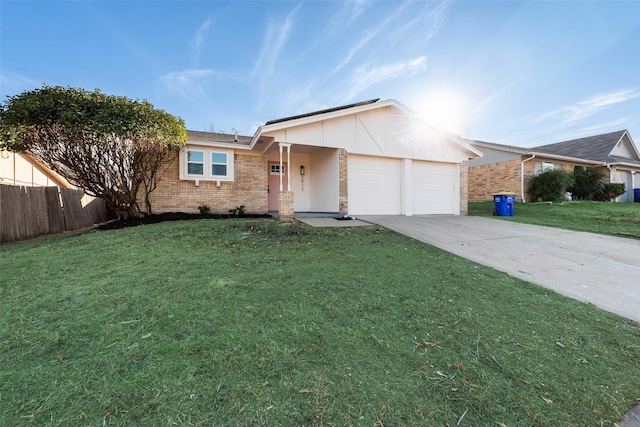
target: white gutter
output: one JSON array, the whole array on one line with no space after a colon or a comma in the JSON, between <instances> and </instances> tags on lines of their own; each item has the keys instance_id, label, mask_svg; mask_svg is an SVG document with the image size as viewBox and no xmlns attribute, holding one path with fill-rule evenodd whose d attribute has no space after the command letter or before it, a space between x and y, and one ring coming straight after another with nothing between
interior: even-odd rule
<instances>
[{"instance_id":1,"label":"white gutter","mask_svg":"<svg viewBox=\"0 0 640 427\"><path fill-rule=\"evenodd\" d=\"M526 159L521 161L521 197L522 203L526 203L525 199L524 182L524 163L535 158L537 154L532 154L532 156Z\"/></svg>"}]
</instances>

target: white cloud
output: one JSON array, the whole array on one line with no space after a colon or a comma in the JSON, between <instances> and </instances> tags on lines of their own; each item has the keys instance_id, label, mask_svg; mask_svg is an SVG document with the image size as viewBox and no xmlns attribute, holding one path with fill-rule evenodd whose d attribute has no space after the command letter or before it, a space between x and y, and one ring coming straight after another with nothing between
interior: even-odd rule
<instances>
[{"instance_id":1,"label":"white cloud","mask_svg":"<svg viewBox=\"0 0 640 427\"><path fill-rule=\"evenodd\" d=\"M190 43L191 48L192 52L192 58L194 67L197 67L197 65L200 55L201 48L204 36L206 35L206 32L212 23L211 18L207 18L201 25L198 29L193 39Z\"/></svg>"},{"instance_id":2,"label":"white cloud","mask_svg":"<svg viewBox=\"0 0 640 427\"><path fill-rule=\"evenodd\" d=\"M264 44L254 68L254 74L260 74L264 78L269 77L274 71L276 61L282 52L290 34L293 24L294 17L300 6L300 4L288 14L283 22L270 22L268 26L266 35L264 39Z\"/></svg>"},{"instance_id":3,"label":"white cloud","mask_svg":"<svg viewBox=\"0 0 640 427\"><path fill-rule=\"evenodd\" d=\"M16 95L27 90L35 89L42 86L43 82L38 81L26 76L4 70L0 70L0 95L3 97Z\"/></svg>"},{"instance_id":4,"label":"white cloud","mask_svg":"<svg viewBox=\"0 0 640 427\"><path fill-rule=\"evenodd\" d=\"M640 90L635 88L631 89L619 90L614 92L598 94L572 105L562 107L542 114L532 119L535 124L547 120L558 120L556 127L563 127L581 121L617 104L640 97Z\"/></svg>"},{"instance_id":5,"label":"white cloud","mask_svg":"<svg viewBox=\"0 0 640 427\"><path fill-rule=\"evenodd\" d=\"M204 96L212 80L217 79L235 79L238 77L228 74L222 73L218 71L210 69L189 69L187 70L172 72L159 77L158 82L166 92L172 95L178 95L188 97L200 97Z\"/></svg>"},{"instance_id":6,"label":"white cloud","mask_svg":"<svg viewBox=\"0 0 640 427\"><path fill-rule=\"evenodd\" d=\"M628 89L615 92L596 95L589 99L580 102L573 106L567 107L565 109L567 113L564 118L563 122L564 124L571 123L582 120L595 114L602 110L612 106L635 98L640 97L640 92L636 89Z\"/></svg>"},{"instance_id":7,"label":"white cloud","mask_svg":"<svg viewBox=\"0 0 640 427\"><path fill-rule=\"evenodd\" d=\"M404 62L399 62L374 66L365 65L356 68L349 83L350 87L347 99L352 99L361 92L367 88L382 81L396 79L402 76L411 75L417 72L425 70L427 66L427 57L421 56Z\"/></svg>"},{"instance_id":8,"label":"white cloud","mask_svg":"<svg viewBox=\"0 0 640 427\"><path fill-rule=\"evenodd\" d=\"M405 43L409 40L416 40L423 46L438 33L445 23L448 15L447 11L453 0L447 0L441 2L433 3L429 3L429 7L421 7L417 11L412 9L408 13L401 16L403 23L394 26L394 30L390 33L385 35L386 40L396 46L399 43Z\"/></svg>"},{"instance_id":9,"label":"white cloud","mask_svg":"<svg viewBox=\"0 0 640 427\"><path fill-rule=\"evenodd\" d=\"M394 13L388 16L377 25L377 26L370 30L366 30L363 37L359 39L357 43L352 47L342 61L330 72L328 77L331 77L347 65L352 60L355 55L365 47L380 34L383 33L393 20L397 18L403 11L406 5L406 4L399 8Z\"/></svg>"},{"instance_id":10,"label":"white cloud","mask_svg":"<svg viewBox=\"0 0 640 427\"><path fill-rule=\"evenodd\" d=\"M356 0L353 2L353 6L351 14L349 21L349 23L353 22L356 19L362 14L367 7L370 0Z\"/></svg>"}]
</instances>

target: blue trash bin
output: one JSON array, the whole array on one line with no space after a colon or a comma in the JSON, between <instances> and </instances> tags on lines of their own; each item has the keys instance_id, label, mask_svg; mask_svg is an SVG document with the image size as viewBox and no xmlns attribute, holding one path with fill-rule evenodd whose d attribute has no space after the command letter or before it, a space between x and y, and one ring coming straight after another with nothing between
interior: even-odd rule
<instances>
[{"instance_id":1,"label":"blue trash bin","mask_svg":"<svg viewBox=\"0 0 640 427\"><path fill-rule=\"evenodd\" d=\"M640 188L638 189L634 189L634 201L640 203Z\"/></svg>"},{"instance_id":2,"label":"blue trash bin","mask_svg":"<svg viewBox=\"0 0 640 427\"><path fill-rule=\"evenodd\" d=\"M514 216L514 206L515 202L516 194L512 192L502 192L493 195L495 206L495 215L500 216Z\"/></svg>"}]
</instances>

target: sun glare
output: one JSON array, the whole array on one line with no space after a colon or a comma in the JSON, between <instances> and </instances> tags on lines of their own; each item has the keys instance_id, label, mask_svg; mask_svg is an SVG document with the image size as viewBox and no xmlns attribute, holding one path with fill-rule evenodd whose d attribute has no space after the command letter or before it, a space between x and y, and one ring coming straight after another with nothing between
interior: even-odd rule
<instances>
[{"instance_id":1,"label":"sun glare","mask_svg":"<svg viewBox=\"0 0 640 427\"><path fill-rule=\"evenodd\" d=\"M440 90L427 93L418 100L415 105L415 110L426 123L437 129L449 132L457 135L464 132L465 122L465 118L467 110L463 97L450 90Z\"/></svg>"}]
</instances>

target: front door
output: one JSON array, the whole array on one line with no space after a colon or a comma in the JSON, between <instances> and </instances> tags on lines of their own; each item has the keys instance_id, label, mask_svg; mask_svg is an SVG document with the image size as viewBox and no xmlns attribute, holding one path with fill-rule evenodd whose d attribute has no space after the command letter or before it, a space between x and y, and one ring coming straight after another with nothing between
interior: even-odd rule
<instances>
[{"instance_id":1,"label":"front door","mask_svg":"<svg viewBox=\"0 0 640 427\"><path fill-rule=\"evenodd\" d=\"M268 162L268 211L279 211L279 204L278 204L280 188L280 174L282 174L283 191L287 191L288 183L288 178L286 174L287 167L287 163L282 163L282 171L280 168L280 162Z\"/></svg>"}]
</instances>

